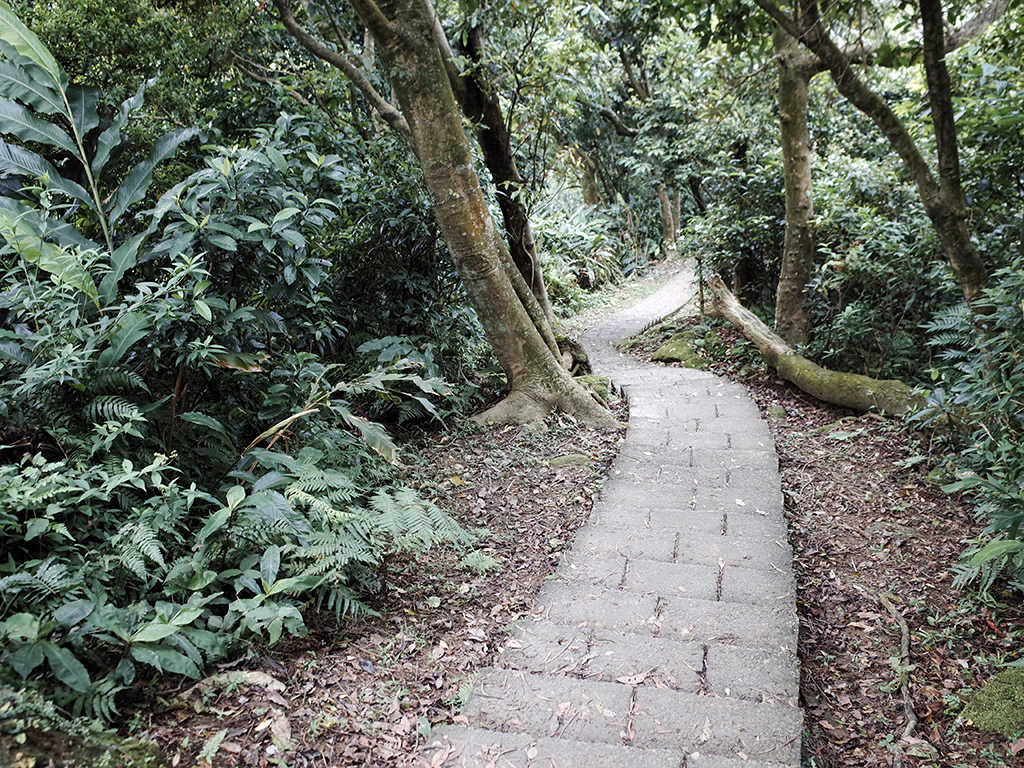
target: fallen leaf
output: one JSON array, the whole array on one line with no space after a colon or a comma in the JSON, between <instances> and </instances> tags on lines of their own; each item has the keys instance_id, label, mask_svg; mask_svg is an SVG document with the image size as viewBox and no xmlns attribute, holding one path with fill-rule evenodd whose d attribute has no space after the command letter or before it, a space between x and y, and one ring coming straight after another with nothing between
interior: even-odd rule
<instances>
[{"instance_id":1,"label":"fallen leaf","mask_svg":"<svg viewBox=\"0 0 1024 768\"><path fill-rule=\"evenodd\" d=\"M291 738L291 726L287 717L279 710L273 710L271 715L270 730L272 742L282 753L290 748Z\"/></svg>"}]
</instances>

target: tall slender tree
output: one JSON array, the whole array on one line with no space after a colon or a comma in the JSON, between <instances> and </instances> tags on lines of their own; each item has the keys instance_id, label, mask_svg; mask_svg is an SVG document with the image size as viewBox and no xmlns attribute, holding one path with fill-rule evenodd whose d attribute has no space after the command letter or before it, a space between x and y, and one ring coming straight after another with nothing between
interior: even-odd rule
<instances>
[{"instance_id":1,"label":"tall slender tree","mask_svg":"<svg viewBox=\"0 0 1024 768\"><path fill-rule=\"evenodd\" d=\"M923 64L927 80L933 131L938 159L936 176L910 131L888 103L859 76L857 64L868 59L862 46L841 46L832 36L828 19L822 15L817 0L799 0L791 15L773 0L753 0L789 36L796 40L816 57L818 65L829 72L839 92L876 124L907 168L955 274L966 301L971 305L980 297L988 281L987 271L971 235L961 182L951 86L944 55L998 19L1008 8L1009 0L994 0L972 20L947 35L941 0L919 0L918 15L921 23Z\"/></svg>"},{"instance_id":2,"label":"tall slender tree","mask_svg":"<svg viewBox=\"0 0 1024 768\"><path fill-rule=\"evenodd\" d=\"M508 392L505 399L478 418L483 421L526 421L538 419L556 407L593 424L614 425L616 420L571 377L539 330L537 319L543 312L513 261L489 211L473 162L473 157L438 36L439 20L430 0L390 0L379 4L371 0L348 0L351 7L370 33L388 70L397 108L378 95L377 106L390 124L406 136L419 161L443 237L491 345L508 379ZM286 0L274 0L282 18L303 45L324 60L343 59L337 66L345 72L352 63L298 27Z\"/></svg>"}]
</instances>

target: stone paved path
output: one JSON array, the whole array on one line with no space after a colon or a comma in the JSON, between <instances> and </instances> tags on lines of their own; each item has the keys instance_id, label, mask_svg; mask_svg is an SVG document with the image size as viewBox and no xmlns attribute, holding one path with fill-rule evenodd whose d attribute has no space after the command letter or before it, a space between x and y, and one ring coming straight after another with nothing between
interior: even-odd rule
<instances>
[{"instance_id":1,"label":"stone paved path","mask_svg":"<svg viewBox=\"0 0 1024 768\"><path fill-rule=\"evenodd\" d=\"M693 276L681 271L651 298L602 322L583 336L596 372L612 377L630 399L630 419L626 438L600 498L552 580L542 588L533 615L519 625L494 668L480 672L462 714L469 724L440 729L432 736L428 759L450 768L794 768L799 765L802 722L799 706L795 591L774 447L767 427L742 387L701 371L644 365L610 346L675 311L692 296Z\"/></svg>"}]
</instances>

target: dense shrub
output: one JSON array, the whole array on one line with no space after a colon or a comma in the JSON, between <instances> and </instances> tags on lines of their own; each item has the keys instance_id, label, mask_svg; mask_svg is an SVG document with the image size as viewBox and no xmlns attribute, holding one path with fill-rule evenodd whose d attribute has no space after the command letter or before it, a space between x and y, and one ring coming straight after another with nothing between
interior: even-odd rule
<instances>
[{"instance_id":1,"label":"dense shrub","mask_svg":"<svg viewBox=\"0 0 1024 768\"><path fill-rule=\"evenodd\" d=\"M110 717L119 692L158 671L197 677L205 667L255 642L268 643L305 630L301 609L312 606L347 613L370 609L365 597L380 587L387 555L445 544L464 548L474 539L438 508L395 484L391 469L396 445L373 414L393 420L437 415L436 402L451 392L438 376L472 363L475 349L450 335L473 332L473 315L446 302L452 279L434 258L437 240L420 209L422 201L394 146L383 142L361 154L350 146L329 154L311 140L317 127L288 117L253 132L247 147L205 146L205 166L147 204L153 169L196 133L190 129L159 140L149 157L120 179L105 166L142 94L141 89L103 126L94 91L70 91L60 66L16 19L4 15L0 46L29 88L11 94L34 106L39 98L56 119L6 120L5 129L38 145L72 148L93 173L83 188L26 147L0 146L8 196L0 199L0 360L0 528L6 559L0 566L0 683L41 687L74 711ZM389 263L388 276L371 279L364 262ZM77 111L87 115L79 133L68 132ZM406 216L394 217L395 203L406 203ZM85 152L86 134L102 151Z\"/></svg>"}]
</instances>

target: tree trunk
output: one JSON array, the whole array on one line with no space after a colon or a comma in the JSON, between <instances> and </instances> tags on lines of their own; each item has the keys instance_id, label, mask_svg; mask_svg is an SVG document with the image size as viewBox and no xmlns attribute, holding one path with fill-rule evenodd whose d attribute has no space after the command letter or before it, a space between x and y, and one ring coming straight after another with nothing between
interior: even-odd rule
<instances>
[{"instance_id":1,"label":"tree trunk","mask_svg":"<svg viewBox=\"0 0 1024 768\"><path fill-rule=\"evenodd\" d=\"M461 101L465 115L476 125L476 136L487 168L495 185L498 204L503 216L508 243L512 259L529 288L533 293L549 326L554 326L554 316L543 278L528 215L519 195L525 183L516 166L511 141L499 100L480 79L481 65L484 55L483 33L479 26L474 26L466 37L468 58L476 65L465 78L465 94Z\"/></svg>"},{"instance_id":2,"label":"tree trunk","mask_svg":"<svg viewBox=\"0 0 1024 768\"><path fill-rule=\"evenodd\" d=\"M781 31L776 37L777 61L779 65L779 81L778 92L786 210L785 233L779 283L776 294L775 329L788 343L798 346L806 345L810 337L810 322L807 307L807 290L815 258L814 218L810 137L808 128L809 84L818 70L816 57L801 53L796 39Z\"/></svg>"},{"instance_id":3,"label":"tree trunk","mask_svg":"<svg viewBox=\"0 0 1024 768\"><path fill-rule=\"evenodd\" d=\"M780 337L774 333L755 315L741 305L718 276L712 276L707 283L713 294L713 304L707 314L724 318L738 328L759 350L766 363L777 371L779 377L795 385L805 392L822 401L858 410L884 412L890 414L899 414L925 405L925 399L906 384L897 380L879 380L858 374L844 373L824 369L798 354Z\"/></svg>"},{"instance_id":4,"label":"tree trunk","mask_svg":"<svg viewBox=\"0 0 1024 768\"><path fill-rule=\"evenodd\" d=\"M673 214L673 206L670 193L663 183L659 182L656 187L656 192L659 205L659 212L662 225L662 247L666 254L675 253L676 243L676 231Z\"/></svg>"},{"instance_id":5,"label":"tree trunk","mask_svg":"<svg viewBox=\"0 0 1024 768\"><path fill-rule=\"evenodd\" d=\"M789 34L797 39L818 57L828 70L839 92L876 124L907 168L968 303L974 303L987 285L987 272L979 254L970 237L965 205L959 182L959 165L948 76L944 61L946 49L942 34L942 10L940 0L921 0L921 11L924 24L924 57L938 151L940 182L936 181L928 164L912 136L886 101L863 82L856 73L853 60L839 48L829 35L816 0L799 0L799 19L791 18L771 0L753 0Z\"/></svg>"},{"instance_id":6,"label":"tree trunk","mask_svg":"<svg viewBox=\"0 0 1024 768\"><path fill-rule=\"evenodd\" d=\"M584 204L593 207L606 207L607 202L602 190L596 163L586 152L578 148L573 151L580 163L581 169L581 190Z\"/></svg>"},{"instance_id":7,"label":"tree trunk","mask_svg":"<svg viewBox=\"0 0 1024 768\"><path fill-rule=\"evenodd\" d=\"M681 227L681 191L677 188L672 190L672 213L674 237L673 239L674 243L678 243L678 238Z\"/></svg>"},{"instance_id":8,"label":"tree trunk","mask_svg":"<svg viewBox=\"0 0 1024 768\"><path fill-rule=\"evenodd\" d=\"M505 399L476 419L483 422L528 421L542 418L553 408L559 408L590 424L615 425L615 420L565 370L545 342L517 294L511 275L518 273L491 216L474 169L472 154L446 68L433 35L434 11L427 0L393 0L380 8L371 0L350 0L350 4L377 42L377 46L392 75L392 86L410 131L411 144L423 169L426 185L434 201L434 211L451 256L464 283L486 335L506 375L509 391Z\"/></svg>"}]
</instances>

